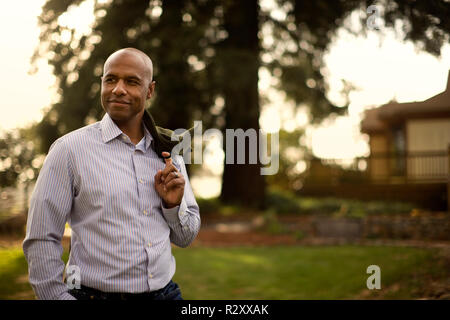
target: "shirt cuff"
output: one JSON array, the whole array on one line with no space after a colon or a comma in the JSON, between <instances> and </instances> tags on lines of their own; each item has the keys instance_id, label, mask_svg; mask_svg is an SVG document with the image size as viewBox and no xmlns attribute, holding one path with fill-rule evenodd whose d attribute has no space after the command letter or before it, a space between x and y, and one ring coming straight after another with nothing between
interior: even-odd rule
<instances>
[{"instance_id":1,"label":"shirt cuff","mask_svg":"<svg viewBox=\"0 0 450 320\"><path fill-rule=\"evenodd\" d=\"M184 217L187 216L186 209L187 211L187 205L183 197L182 201L181 201L180 205L174 207L169 209L165 208L163 204L161 205L163 214L168 222L170 222L175 223L180 222L182 225L184 220L185 221Z\"/></svg>"}]
</instances>

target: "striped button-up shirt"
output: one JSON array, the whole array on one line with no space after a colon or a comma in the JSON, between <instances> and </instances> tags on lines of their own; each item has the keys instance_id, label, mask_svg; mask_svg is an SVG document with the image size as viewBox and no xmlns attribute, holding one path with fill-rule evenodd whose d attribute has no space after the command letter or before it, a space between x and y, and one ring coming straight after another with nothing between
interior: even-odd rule
<instances>
[{"instance_id":1,"label":"striped button-up shirt","mask_svg":"<svg viewBox=\"0 0 450 320\"><path fill-rule=\"evenodd\" d=\"M179 206L166 210L154 187L154 177L158 170L164 170L165 164L151 148L152 137L144 125L145 137L136 145L117 127L107 113L101 121L74 131L56 140L50 149L39 175L31 200L23 248L29 267L29 280L38 299L72 299L67 286L63 281L64 263L61 259L63 249L61 243L67 221L72 229L71 250L67 266L76 266L83 285L107 292L126 292L135 293L153 291L162 288L170 281L175 271L175 260L171 251L171 242L180 247L186 247L195 239L200 227L199 209L193 194L182 157L178 155L173 158L173 163L183 175L186 181L183 199Z\"/></svg>"}]
</instances>

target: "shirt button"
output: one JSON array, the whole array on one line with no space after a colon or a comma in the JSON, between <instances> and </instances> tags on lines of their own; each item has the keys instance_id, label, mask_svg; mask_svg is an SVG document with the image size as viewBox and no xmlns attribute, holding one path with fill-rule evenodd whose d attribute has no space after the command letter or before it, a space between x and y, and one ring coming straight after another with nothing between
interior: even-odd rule
<instances>
[{"instance_id":1,"label":"shirt button","mask_svg":"<svg viewBox=\"0 0 450 320\"><path fill-rule=\"evenodd\" d=\"M147 244L149 248L150 246L151 248L152 243L150 242Z\"/></svg>"},{"instance_id":2,"label":"shirt button","mask_svg":"<svg viewBox=\"0 0 450 320\"><path fill-rule=\"evenodd\" d=\"M149 213L145 210L143 210L143 214L146 215Z\"/></svg>"},{"instance_id":3,"label":"shirt button","mask_svg":"<svg viewBox=\"0 0 450 320\"><path fill-rule=\"evenodd\" d=\"M150 272L149 277L149 278L153 278L153 276Z\"/></svg>"},{"instance_id":4,"label":"shirt button","mask_svg":"<svg viewBox=\"0 0 450 320\"><path fill-rule=\"evenodd\" d=\"M141 183L145 182L141 179L139 179L139 183L143 184Z\"/></svg>"},{"instance_id":5,"label":"shirt button","mask_svg":"<svg viewBox=\"0 0 450 320\"><path fill-rule=\"evenodd\" d=\"M181 211L180 214L181 215L183 216L185 213L184 211Z\"/></svg>"}]
</instances>

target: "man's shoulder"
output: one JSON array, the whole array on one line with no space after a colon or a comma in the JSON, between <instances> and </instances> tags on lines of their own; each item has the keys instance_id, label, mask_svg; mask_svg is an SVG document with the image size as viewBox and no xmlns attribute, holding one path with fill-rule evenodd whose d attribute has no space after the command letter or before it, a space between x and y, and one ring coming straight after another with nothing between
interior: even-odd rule
<instances>
[{"instance_id":1,"label":"man's shoulder","mask_svg":"<svg viewBox=\"0 0 450 320\"><path fill-rule=\"evenodd\" d=\"M90 141L94 141L100 137L101 137L100 132L100 122L96 122L92 124L90 124L70 132L62 136L55 141L55 143L61 143L69 147L78 146L82 143L89 143Z\"/></svg>"}]
</instances>

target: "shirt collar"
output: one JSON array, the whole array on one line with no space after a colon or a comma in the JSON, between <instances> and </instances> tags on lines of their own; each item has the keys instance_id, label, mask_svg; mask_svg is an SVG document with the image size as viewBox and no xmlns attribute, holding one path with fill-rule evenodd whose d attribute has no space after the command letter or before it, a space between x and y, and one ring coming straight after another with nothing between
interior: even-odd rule
<instances>
[{"instance_id":1,"label":"shirt collar","mask_svg":"<svg viewBox=\"0 0 450 320\"><path fill-rule=\"evenodd\" d=\"M100 125L102 136L103 142L106 143L114 139L123 134L123 132L117 126L108 114L106 113L102 119L100 123ZM153 138L148 130L145 125L143 125L144 131L145 144L145 148L148 149L151 144L153 140Z\"/></svg>"},{"instance_id":2,"label":"shirt collar","mask_svg":"<svg viewBox=\"0 0 450 320\"><path fill-rule=\"evenodd\" d=\"M102 136L103 142L106 143L121 135L123 133L122 132L113 121L110 117L109 114L106 113L102 119L100 125Z\"/></svg>"}]
</instances>

